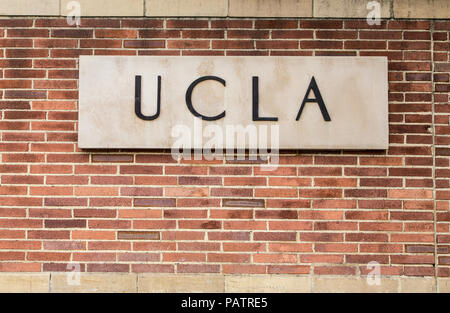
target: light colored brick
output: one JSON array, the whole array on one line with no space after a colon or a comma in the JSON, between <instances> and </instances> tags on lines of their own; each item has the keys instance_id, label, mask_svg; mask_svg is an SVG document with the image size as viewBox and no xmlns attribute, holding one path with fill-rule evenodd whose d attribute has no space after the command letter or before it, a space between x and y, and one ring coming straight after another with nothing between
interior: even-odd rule
<instances>
[{"instance_id":1,"label":"light colored brick","mask_svg":"<svg viewBox=\"0 0 450 313\"><path fill-rule=\"evenodd\" d=\"M0 292L5 293L45 293L49 291L49 278L50 274L46 273L28 273L24 274L14 273L2 273L0 276Z\"/></svg>"},{"instance_id":2,"label":"light colored brick","mask_svg":"<svg viewBox=\"0 0 450 313\"><path fill-rule=\"evenodd\" d=\"M437 291L440 293L450 293L450 278L446 277L448 278L438 278L437 283Z\"/></svg>"},{"instance_id":3,"label":"light colored brick","mask_svg":"<svg viewBox=\"0 0 450 313\"><path fill-rule=\"evenodd\" d=\"M178 292L182 292L203 293L207 292L212 293L219 293L224 292L224 276L220 275L179 275L181 274L173 275L145 274L139 274L138 279L138 288L139 292L153 293Z\"/></svg>"},{"instance_id":4,"label":"light colored brick","mask_svg":"<svg viewBox=\"0 0 450 313\"><path fill-rule=\"evenodd\" d=\"M446 19L450 18L450 1L446 0L393 0L394 18L431 18Z\"/></svg>"},{"instance_id":5,"label":"light colored brick","mask_svg":"<svg viewBox=\"0 0 450 313\"><path fill-rule=\"evenodd\" d=\"M284 276L272 275L247 275L243 276L225 276L225 292L240 293L240 292L265 293L287 293L310 292L310 277L306 276L302 276L288 275Z\"/></svg>"},{"instance_id":6,"label":"light colored brick","mask_svg":"<svg viewBox=\"0 0 450 313\"><path fill-rule=\"evenodd\" d=\"M236 17L312 17L312 0L285 0L281 1L267 0L230 0L229 5L229 16Z\"/></svg>"},{"instance_id":7,"label":"light colored brick","mask_svg":"<svg viewBox=\"0 0 450 313\"><path fill-rule=\"evenodd\" d=\"M10 16L18 15L25 16L23 15L56 16L60 14L59 9L59 0L0 0L0 15L12 15Z\"/></svg>"},{"instance_id":8,"label":"light colored brick","mask_svg":"<svg viewBox=\"0 0 450 313\"><path fill-rule=\"evenodd\" d=\"M68 292L91 293L98 292L102 293L106 292L123 293L129 293L136 292L136 274L132 274L126 273L127 274L111 273L81 273L80 278L80 285L68 285L68 277L66 273L53 273L51 279L52 287L51 292Z\"/></svg>"},{"instance_id":9,"label":"light colored brick","mask_svg":"<svg viewBox=\"0 0 450 313\"><path fill-rule=\"evenodd\" d=\"M429 293L436 292L436 286L435 279L433 278L421 278L411 277L403 278L404 277L400 278L400 291L406 293Z\"/></svg>"},{"instance_id":10,"label":"light colored brick","mask_svg":"<svg viewBox=\"0 0 450 313\"><path fill-rule=\"evenodd\" d=\"M397 279L387 278L381 278L380 285L369 285L367 282L365 277L315 277L313 280L313 284L312 291L321 293L332 292L342 293L347 292L365 293L368 292L398 292L399 283Z\"/></svg>"},{"instance_id":11,"label":"light colored brick","mask_svg":"<svg viewBox=\"0 0 450 313\"><path fill-rule=\"evenodd\" d=\"M369 1L365 0L314 0L314 10L313 17L325 17L348 18L366 18L369 13L372 9L367 9L367 5ZM390 18L390 0L379 0L378 3L380 3L380 8L381 18Z\"/></svg>"},{"instance_id":12,"label":"light colored brick","mask_svg":"<svg viewBox=\"0 0 450 313\"><path fill-rule=\"evenodd\" d=\"M144 16L144 0L129 0L125 1L121 0L77 0L80 4L81 16ZM73 8L67 5L72 1L70 0L61 0L61 15L66 16L73 13Z\"/></svg>"},{"instance_id":13,"label":"light colored brick","mask_svg":"<svg viewBox=\"0 0 450 313\"><path fill-rule=\"evenodd\" d=\"M228 11L228 0L146 0L145 16L189 16L193 17L198 16L212 16L216 17L221 16L226 16Z\"/></svg>"}]
</instances>

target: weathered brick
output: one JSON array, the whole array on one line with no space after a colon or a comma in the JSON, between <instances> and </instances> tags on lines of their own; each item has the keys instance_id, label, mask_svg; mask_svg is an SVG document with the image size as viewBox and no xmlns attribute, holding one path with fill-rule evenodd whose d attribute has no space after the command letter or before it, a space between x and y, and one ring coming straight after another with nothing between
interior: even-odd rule
<instances>
[{"instance_id":1,"label":"weathered brick","mask_svg":"<svg viewBox=\"0 0 450 313\"><path fill-rule=\"evenodd\" d=\"M133 231L119 231L117 235L117 238L121 240L159 240L160 238L160 233L158 232L153 232Z\"/></svg>"},{"instance_id":2,"label":"weathered brick","mask_svg":"<svg viewBox=\"0 0 450 313\"><path fill-rule=\"evenodd\" d=\"M264 200L259 200L255 199L251 200L228 199L223 199L223 204L221 204L225 207L252 207L250 208L259 207L264 207Z\"/></svg>"}]
</instances>

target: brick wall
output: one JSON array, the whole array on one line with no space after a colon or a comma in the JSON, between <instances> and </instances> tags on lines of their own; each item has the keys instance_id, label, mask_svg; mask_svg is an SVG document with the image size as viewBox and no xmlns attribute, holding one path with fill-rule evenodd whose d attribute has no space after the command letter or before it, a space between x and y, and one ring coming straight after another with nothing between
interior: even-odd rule
<instances>
[{"instance_id":1,"label":"brick wall","mask_svg":"<svg viewBox=\"0 0 450 313\"><path fill-rule=\"evenodd\" d=\"M450 277L450 218L449 207L450 191L449 150L450 136L448 94L450 89L449 22L428 20L383 20L380 26L369 26L365 20L346 19L259 19L81 18L81 27L68 26L65 18L1 18L0 23L0 156L0 272L66 272L68 263L80 263L82 272L251 274L302 274L352 276L366 275L368 262L379 261L382 275L441 277ZM390 146L388 151L283 151L276 172L261 172L260 161L174 161L168 151L93 150L83 151L77 148L78 60L79 55L202 55L387 56L389 60L389 96Z\"/></svg>"}]
</instances>

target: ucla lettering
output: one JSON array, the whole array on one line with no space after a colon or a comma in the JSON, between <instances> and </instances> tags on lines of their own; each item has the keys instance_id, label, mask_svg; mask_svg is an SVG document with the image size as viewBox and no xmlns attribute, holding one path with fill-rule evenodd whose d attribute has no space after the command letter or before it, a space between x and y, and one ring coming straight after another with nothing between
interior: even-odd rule
<instances>
[{"instance_id":1,"label":"ucla lettering","mask_svg":"<svg viewBox=\"0 0 450 313\"><path fill-rule=\"evenodd\" d=\"M331 119L314 76L313 76L310 82L298 113L296 117L297 122L300 118L306 103L318 103L324 121L331 121ZM192 101L192 94L195 87L200 83L207 80L213 80L219 82L225 87L226 85L226 81L220 77L214 76L203 76L191 83L187 90L185 99L188 110L196 117L200 118L207 121L214 121L225 117L225 110L221 113L215 116L206 116L198 112L194 107ZM147 121L156 119L160 115L161 97L161 76L158 76L157 95L157 112L151 116L142 115L141 104L141 76L136 75L135 78L135 113L139 118ZM252 79L252 121L278 121L278 117L263 117L259 116L259 77L255 76ZM309 98L311 91L314 93L315 98Z\"/></svg>"}]
</instances>

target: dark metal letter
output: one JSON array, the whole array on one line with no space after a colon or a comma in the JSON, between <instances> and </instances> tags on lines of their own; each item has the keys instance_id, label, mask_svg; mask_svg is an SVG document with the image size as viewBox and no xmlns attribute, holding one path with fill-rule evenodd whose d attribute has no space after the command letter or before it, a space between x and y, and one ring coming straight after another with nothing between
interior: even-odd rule
<instances>
[{"instance_id":1,"label":"dark metal letter","mask_svg":"<svg viewBox=\"0 0 450 313\"><path fill-rule=\"evenodd\" d=\"M146 116L142 114L141 105L141 76L136 74L135 79L135 113L140 119L145 120L147 121L157 119L160 114L161 91L161 76L158 76L158 80L157 103L157 111L155 115L151 116Z\"/></svg>"},{"instance_id":2,"label":"dark metal letter","mask_svg":"<svg viewBox=\"0 0 450 313\"><path fill-rule=\"evenodd\" d=\"M186 93L186 104L189 110L194 116L199 117L203 120L210 121L212 121L220 119L224 117L225 115L225 111L218 115L209 117L210 116L205 116L201 114L195 110L192 104L192 94L193 90L197 84L206 80L214 80L220 82L223 86L227 86L225 80L215 76L203 76L193 82L189 87Z\"/></svg>"},{"instance_id":3,"label":"dark metal letter","mask_svg":"<svg viewBox=\"0 0 450 313\"><path fill-rule=\"evenodd\" d=\"M257 76L252 78L252 91L253 95L252 108L252 120L255 121L278 121L278 117L259 117L259 79Z\"/></svg>"},{"instance_id":4,"label":"dark metal letter","mask_svg":"<svg viewBox=\"0 0 450 313\"><path fill-rule=\"evenodd\" d=\"M329 115L322 97L314 77L313 76L309 86L307 90L299 111L297 115L296 120L297 121L299 120L305 105L306 102L318 103L320 109L323 117L325 121L331 121L331 119ZM313 90L314 94L316 98L310 99L308 97L311 90Z\"/></svg>"}]
</instances>

